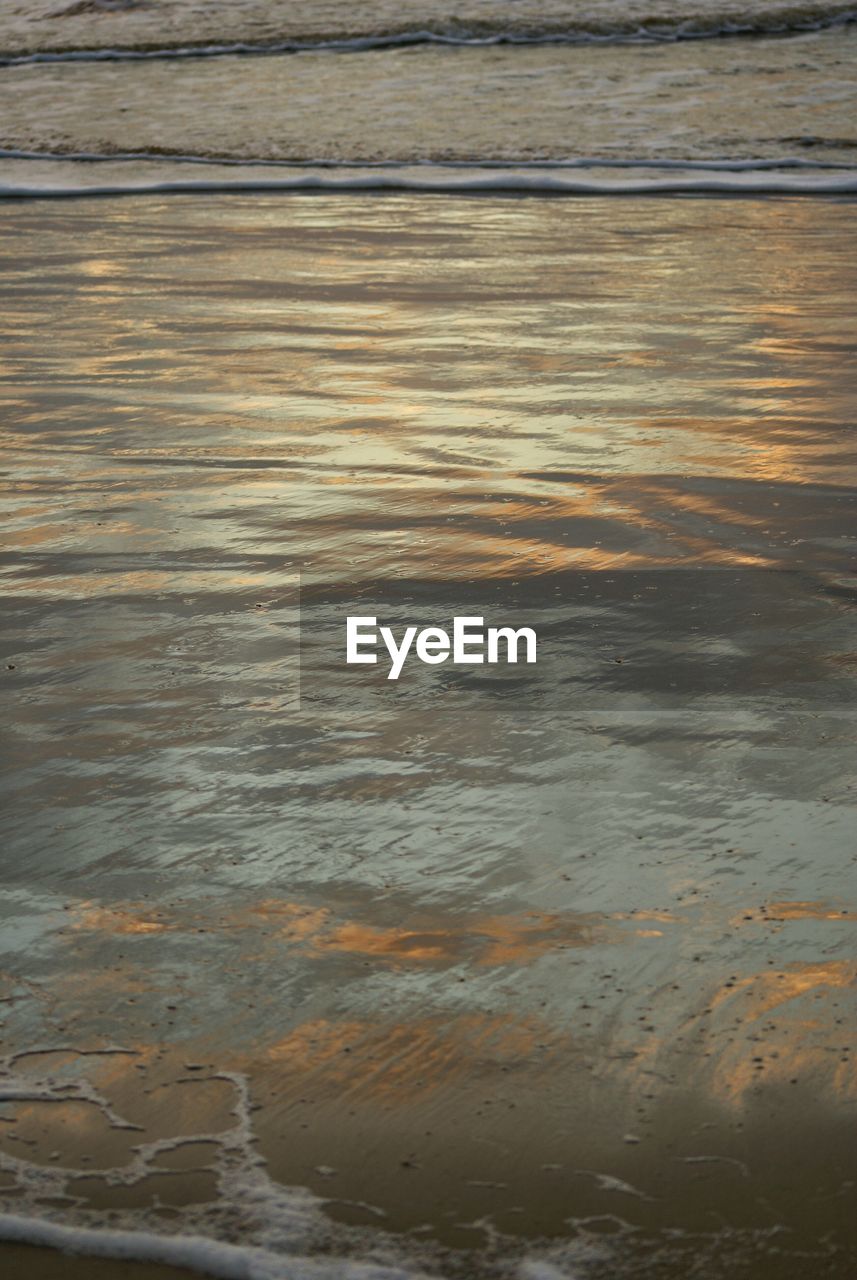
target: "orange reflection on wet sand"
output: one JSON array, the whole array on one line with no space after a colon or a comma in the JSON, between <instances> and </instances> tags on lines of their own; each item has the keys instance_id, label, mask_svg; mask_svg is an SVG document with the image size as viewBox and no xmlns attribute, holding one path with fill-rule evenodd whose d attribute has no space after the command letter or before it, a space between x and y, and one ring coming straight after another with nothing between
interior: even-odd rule
<instances>
[{"instance_id":1,"label":"orange reflection on wet sand","mask_svg":"<svg viewBox=\"0 0 857 1280\"><path fill-rule=\"evenodd\" d=\"M144 907L131 904L124 907L106 907L91 901L75 905L70 927L79 931L93 931L109 933L113 935L136 934L155 934L179 927L164 921L162 912L156 912Z\"/></svg>"},{"instance_id":2,"label":"orange reflection on wet sand","mask_svg":"<svg viewBox=\"0 0 857 1280\"><path fill-rule=\"evenodd\" d=\"M759 922L776 923L781 921L806 919L835 920L849 922L857 922L857 917L844 908L837 908L818 901L797 901L793 902L772 902L765 905L756 912L749 911L733 919L733 925L751 919Z\"/></svg>"},{"instance_id":3,"label":"orange reflection on wet sand","mask_svg":"<svg viewBox=\"0 0 857 1280\"><path fill-rule=\"evenodd\" d=\"M852 988L857 980L857 964L843 961L792 964L776 971L762 971L734 981L719 991L710 1002L713 1010L728 1002L734 1002L742 995L750 998L752 1016L757 1017L811 992L824 988Z\"/></svg>"},{"instance_id":4,"label":"orange reflection on wet sand","mask_svg":"<svg viewBox=\"0 0 857 1280\"><path fill-rule=\"evenodd\" d=\"M331 910L273 898L221 914L200 912L198 908L185 908L169 913L135 904L102 906L88 900L70 910L70 927L77 933L106 933L114 936L197 930L203 922L207 929L259 930L262 934L320 955L333 952L367 956L396 963L457 963L467 960L483 967L532 962L551 951L619 940L622 931L610 930L607 917L581 914L532 912L506 915L426 919L412 926L386 927L358 920L337 921ZM614 920L639 922L648 918L646 914L616 913ZM642 936L660 936L660 931L644 931Z\"/></svg>"},{"instance_id":5,"label":"orange reflection on wet sand","mask_svg":"<svg viewBox=\"0 0 857 1280\"><path fill-rule=\"evenodd\" d=\"M314 940L318 951L330 950L407 960L440 960L454 962L464 959L467 952L475 952L473 958L478 965L498 965L533 960L553 949L565 946L587 946L598 931L594 921L583 921L538 913L529 913L521 916L476 918L457 927L435 930L415 930L371 927L354 922L334 927Z\"/></svg>"},{"instance_id":6,"label":"orange reflection on wet sand","mask_svg":"<svg viewBox=\"0 0 857 1280\"><path fill-rule=\"evenodd\" d=\"M716 1050L711 1058L711 1095L734 1104L743 1104L762 1084L787 1086L811 1079L815 1093L846 1101L857 1098L857 1064L852 1057L846 1018L836 1016L837 1004L826 998L835 993L853 991L857 980L857 963L840 961L823 961L787 965L731 980L710 1000L710 1012L735 1019L727 1028L722 1023L711 1046Z\"/></svg>"},{"instance_id":7,"label":"orange reflection on wet sand","mask_svg":"<svg viewBox=\"0 0 857 1280\"><path fill-rule=\"evenodd\" d=\"M504 1070L529 1063L537 1054L540 1064L553 1055L571 1049L571 1038L535 1018L517 1019L508 1015L469 1014L450 1018L441 1015L386 1023L351 1019L340 1022L322 1019L303 1024L266 1049L263 1061L287 1067L290 1074L283 1082L292 1092L306 1088L314 1078L347 1094L402 1104L472 1076L476 1068Z\"/></svg>"}]
</instances>

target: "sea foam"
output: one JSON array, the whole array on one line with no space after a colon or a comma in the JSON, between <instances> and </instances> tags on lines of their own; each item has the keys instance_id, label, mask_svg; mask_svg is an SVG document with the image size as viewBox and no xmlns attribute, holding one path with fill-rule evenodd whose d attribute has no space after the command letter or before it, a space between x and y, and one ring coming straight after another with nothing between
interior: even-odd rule
<instances>
[{"instance_id":1,"label":"sea foam","mask_svg":"<svg viewBox=\"0 0 857 1280\"><path fill-rule=\"evenodd\" d=\"M265 173L266 165L238 177L223 173L201 178L182 169L197 162L190 158L173 167L167 176L150 177L139 171L108 179L100 165L97 176L80 161L78 170L65 181L53 181L44 169L36 178L20 172L13 177L8 168L0 188L0 198L60 199L87 196L124 196L254 192L307 193L414 193L446 195L619 196L695 195L758 196L849 196L857 194L857 169L840 166L789 166L746 163L740 165L668 165L634 164L594 166L492 168L428 165L403 168L379 167L304 169L292 168L290 172Z\"/></svg>"}]
</instances>

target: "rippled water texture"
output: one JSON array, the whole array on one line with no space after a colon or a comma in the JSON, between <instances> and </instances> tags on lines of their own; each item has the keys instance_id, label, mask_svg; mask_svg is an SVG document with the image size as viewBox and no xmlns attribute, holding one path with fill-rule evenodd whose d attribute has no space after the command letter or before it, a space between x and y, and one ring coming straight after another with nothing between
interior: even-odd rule
<instances>
[{"instance_id":1,"label":"rippled water texture","mask_svg":"<svg viewBox=\"0 0 857 1280\"><path fill-rule=\"evenodd\" d=\"M452 1275L507 1275L525 1254L578 1276L795 1278L853 1275L855 882L853 813L855 220L853 204L825 202L240 197L3 205L2 414L5 955L0 1196L6 1210L69 1222L200 1233L269 1249L382 1257ZM492 684L444 679L333 699L310 639L333 604L381 582L399 615L513 592L524 607L548 606L573 638L558 684L506 695ZM305 1186L327 1203L284 1197L283 1186Z\"/></svg>"}]
</instances>

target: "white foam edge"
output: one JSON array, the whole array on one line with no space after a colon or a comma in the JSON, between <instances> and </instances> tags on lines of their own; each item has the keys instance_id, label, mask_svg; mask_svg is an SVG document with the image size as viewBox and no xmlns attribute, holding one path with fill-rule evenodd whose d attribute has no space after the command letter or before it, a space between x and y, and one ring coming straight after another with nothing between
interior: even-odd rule
<instances>
[{"instance_id":1,"label":"white foam edge","mask_svg":"<svg viewBox=\"0 0 857 1280\"><path fill-rule=\"evenodd\" d=\"M734 195L857 196L857 171L851 170L846 176L747 170L738 172L708 172L704 175L622 178L569 177L552 173L510 172L461 176L437 173L429 177L374 171L342 176L330 172L297 174L277 178L138 180L101 183L75 182L62 184L15 182L0 183L0 199L25 198L49 199L141 195L322 192L347 193L496 194L633 196L660 195Z\"/></svg>"},{"instance_id":2,"label":"white foam edge","mask_svg":"<svg viewBox=\"0 0 857 1280\"><path fill-rule=\"evenodd\" d=\"M0 159L114 165L125 162L133 162L237 168L270 168L308 171L358 169L364 172L418 170L435 172L467 170L471 171L538 172L594 169L720 172L729 173L797 170L812 171L842 171L857 174L857 166L843 161L827 161L794 156L741 159L720 158L701 160L654 157L628 158L589 156L548 159L480 159L424 161L391 160L363 161L339 159L301 159L215 156L147 151L105 152L71 151L59 152L0 147Z\"/></svg>"},{"instance_id":3,"label":"white foam edge","mask_svg":"<svg viewBox=\"0 0 857 1280\"><path fill-rule=\"evenodd\" d=\"M184 1268L218 1280L335 1280L416 1280L416 1273L403 1268L342 1258L316 1260L303 1256L277 1255L259 1247L236 1245L200 1236L165 1235L133 1230L92 1228L3 1213L0 1217L0 1241L48 1248L71 1254Z\"/></svg>"},{"instance_id":4,"label":"white foam edge","mask_svg":"<svg viewBox=\"0 0 857 1280\"><path fill-rule=\"evenodd\" d=\"M693 18L644 22L636 27L582 27L534 29L501 28L489 32L420 29L359 34L329 39L298 38L266 42L234 41L149 48L113 47L0 53L0 67L63 62L125 61L313 53L356 53L394 49L418 45L479 47L503 45L624 45L672 43L734 37L772 37L807 34L848 26L857 21L857 9L850 7L823 14L789 17L773 14L744 20L727 18L719 22L695 22Z\"/></svg>"}]
</instances>

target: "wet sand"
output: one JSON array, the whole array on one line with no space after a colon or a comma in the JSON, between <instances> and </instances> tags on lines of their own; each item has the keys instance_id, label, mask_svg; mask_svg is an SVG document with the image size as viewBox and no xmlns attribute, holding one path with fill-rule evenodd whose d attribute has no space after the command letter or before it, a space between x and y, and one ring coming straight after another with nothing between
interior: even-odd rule
<instances>
[{"instance_id":1,"label":"wet sand","mask_svg":"<svg viewBox=\"0 0 857 1280\"><path fill-rule=\"evenodd\" d=\"M854 205L835 201L289 199L246 197L3 205L4 448L3 683L15 736L7 734L0 1208L76 1226L198 1236L340 1266L360 1257L448 1276L512 1276L526 1257L589 1276L770 1278L851 1277L856 1253L849 1193L855 1170L853 753ZM545 677L518 687L431 673L399 686L343 684L325 635L344 604L383 598L395 617L515 606L545 622ZM103 1259L85 1274L138 1274Z\"/></svg>"},{"instance_id":2,"label":"wet sand","mask_svg":"<svg viewBox=\"0 0 857 1280\"><path fill-rule=\"evenodd\" d=\"M0 1250L0 1262L7 1274L25 1276L30 1280L186 1280L194 1273L187 1270L160 1266L155 1267L131 1261L105 1260L25 1246L1 1245Z\"/></svg>"}]
</instances>

